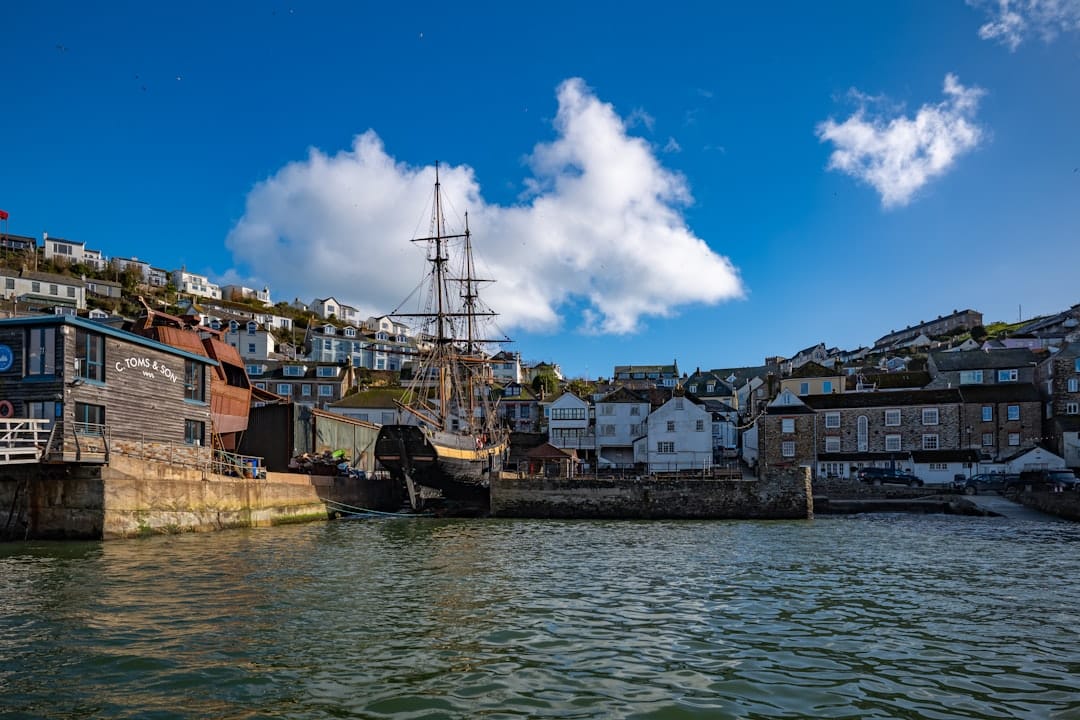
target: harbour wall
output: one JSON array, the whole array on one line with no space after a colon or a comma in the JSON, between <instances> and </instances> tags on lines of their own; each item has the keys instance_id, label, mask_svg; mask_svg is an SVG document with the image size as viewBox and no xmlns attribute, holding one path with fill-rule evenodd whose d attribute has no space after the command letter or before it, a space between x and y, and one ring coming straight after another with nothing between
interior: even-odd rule
<instances>
[{"instance_id":1,"label":"harbour wall","mask_svg":"<svg viewBox=\"0 0 1080 720\"><path fill-rule=\"evenodd\" d=\"M780 471L764 479L659 478L562 478L540 477L504 478L494 481L491 488L491 515L498 517L549 518L685 519L804 519L813 517L813 501L809 471L803 467L787 471Z\"/></svg>"},{"instance_id":2,"label":"harbour wall","mask_svg":"<svg viewBox=\"0 0 1080 720\"><path fill-rule=\"evenodd\" d=\"M190 466L114 455L109 465L65 464L8 466L0 469L0 539L116 539L163 533L198 532L328 519L327 501L363 508L393 510L401 506L401 492L388 480L268 472L265 478L247 478L218 475Z\"/></svg>"}]
</instances>

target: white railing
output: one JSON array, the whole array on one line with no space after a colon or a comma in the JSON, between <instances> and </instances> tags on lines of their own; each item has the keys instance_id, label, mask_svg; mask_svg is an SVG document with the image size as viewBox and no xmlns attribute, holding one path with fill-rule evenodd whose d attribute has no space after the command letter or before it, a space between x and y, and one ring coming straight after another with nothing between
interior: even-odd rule
<instances>
[{"instance_id":1,"label":"white railing","mask_svg":"<svg viewBox=\"0 0 1080 720\"><path fill-rule=\"evenodd\" d=\"M0 421L0 464L32 463L39 462L48 443L50 434L49 420L41 419L8 419Z\"/></svg>"}]
</instances>

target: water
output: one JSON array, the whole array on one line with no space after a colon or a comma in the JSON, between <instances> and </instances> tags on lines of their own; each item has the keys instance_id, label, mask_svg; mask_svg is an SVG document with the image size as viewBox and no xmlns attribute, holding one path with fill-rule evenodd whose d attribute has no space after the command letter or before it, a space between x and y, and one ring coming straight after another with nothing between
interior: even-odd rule
<instances>
[{"instance_id":1,"label":"water","mask_svg":"<svg viewBox=\"0 0 1080 720\"><path fill-rule=\"evenodd\" d=\"M985 518L879 515L796 522L575 522L491 520L371 520L106 543L0 545L0 716L61 718L780 718L1080 718L1080 525Z\"/></svg>"}]
</instances>

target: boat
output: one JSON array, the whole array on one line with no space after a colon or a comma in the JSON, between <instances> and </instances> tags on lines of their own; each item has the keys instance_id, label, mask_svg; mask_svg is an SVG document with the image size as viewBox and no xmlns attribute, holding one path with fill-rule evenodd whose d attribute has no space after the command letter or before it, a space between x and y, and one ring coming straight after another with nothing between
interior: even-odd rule
<instances>
[{"instance_id":1,"label":"boat","mask_svg":"<svg viewBox=\"0 0 1080 720\"><path fill-rule=\"evenodd\" d=\"M430 267L422 284L424 305L418 313L391 312L390 317L411 318L417 330L418 352L411 378L398 402L396 423L381 425L374 448L375 460L406 488L413 510L433 510L448 515L483 515L490 509L490 481L499 477L509 452L509 430L498 424L493 389L492 356L486 348L511 341L507 338L495 339L484 338L496 314L481 303L477 290L480 283L491 281L476 278L467 213L462 233L448 232L437 163L429 236L415 239L411 242L426 243L426 260Z\"/></svg>"},{"instance_id":2,"label":"boat","mask_svg":"<svg viewBox=\"0 0 1080 720\"><path fill-rule=\"evenodd\" d=\"M178 316L155 310L140 296L136 299L143 305L143 313L130 327L131 332L179 349L207 357L218 362L210 368L210 391L211 447L220 450L235 451L242 435L248 427L252 390L244 362L237 349L225 342L220 331L198 324L198 318L193 316Z\"/></svg>"}]
</instances>

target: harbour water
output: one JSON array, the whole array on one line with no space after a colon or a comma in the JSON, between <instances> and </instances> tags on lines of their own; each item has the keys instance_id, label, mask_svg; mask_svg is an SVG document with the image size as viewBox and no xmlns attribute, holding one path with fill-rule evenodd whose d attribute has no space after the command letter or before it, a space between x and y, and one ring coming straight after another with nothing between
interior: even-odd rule
<instances>
[{"instance_id":1,"label":"harbour water","mask_svg":"<svg viewBox=\"0 0 1080 720\"><path fill-rule=\"evenodd\" d=\"M0 545L0 716L36 718L1053 718L1080 718L1080 526L1066 523L923 515L868 515L795 522L638 522L393 519L354 521L104 543L19 543Z\"/></svg>"}]
</instances>

